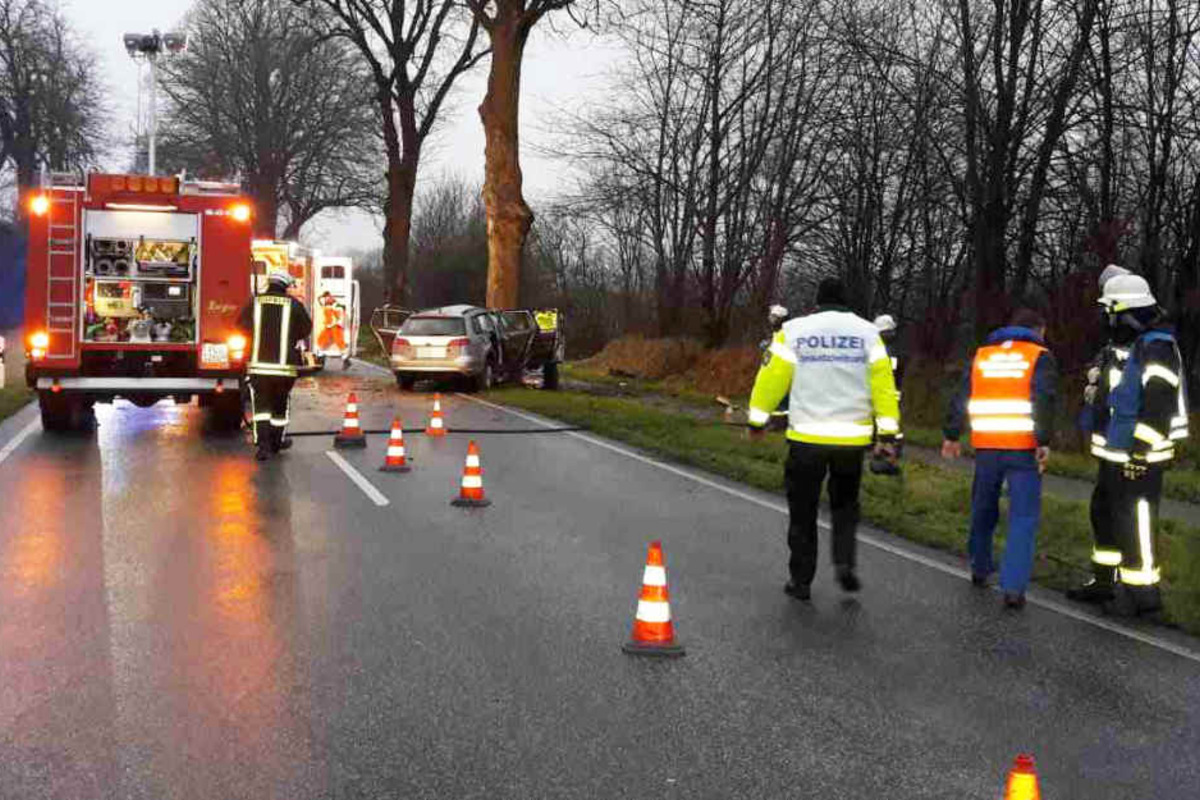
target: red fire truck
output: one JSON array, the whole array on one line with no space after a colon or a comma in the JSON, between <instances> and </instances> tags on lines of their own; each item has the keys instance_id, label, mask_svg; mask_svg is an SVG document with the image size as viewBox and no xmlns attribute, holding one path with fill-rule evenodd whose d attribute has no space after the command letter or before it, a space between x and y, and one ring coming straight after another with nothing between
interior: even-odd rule
<instances>
[{"instance_id":1,"label":"red fire truck","mask_svg":"<svg viewBox=\"0 0 1200 800\"><path fill-rule=\"evenodd\" d=\"M91 173L84 181L73 175L52 175L27 198L30 212L26 299L27 383L37 390L44 429L62 431L87 424L94 404L122 397L144 408L168 397L184 404L196 396L223 428L241 424L241 388L248 341L236 329L238 313L251 294L251 207L237 185L135 175Z\"/></svg>"}]
</instances>

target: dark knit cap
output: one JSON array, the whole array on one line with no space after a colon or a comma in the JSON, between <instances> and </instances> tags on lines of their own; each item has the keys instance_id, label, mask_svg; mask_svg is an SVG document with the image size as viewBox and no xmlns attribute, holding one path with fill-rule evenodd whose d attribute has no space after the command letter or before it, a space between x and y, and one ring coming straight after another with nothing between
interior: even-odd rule
<instances>
[{"instance_id":1,"label":"dark knit cap","mask_svg":"<svg viewBox=\"0 0 1200 800\"><path fill-rule=\"evenodd\" d=\"M817 306L834 305L847 305L845 284L840 278L830 277L822 280L818 287L816 298Z\"/></svg>"}]
</instances>

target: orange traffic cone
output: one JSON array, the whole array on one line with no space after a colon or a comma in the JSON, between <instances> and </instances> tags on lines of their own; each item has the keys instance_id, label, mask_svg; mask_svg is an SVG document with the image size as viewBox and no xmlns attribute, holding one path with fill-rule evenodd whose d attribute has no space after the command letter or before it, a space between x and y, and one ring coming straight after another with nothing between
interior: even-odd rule
<instances>
[{"instance_id":1,"label":"orange traffic cone","mask_svg":"<svg viewBox=\"0 0 1200 800\"><path fill-rule=\"evenodd\" d=\"M359 422L357 396L353 393L349 393L342 430L334 438L334 448L366 448L366 440Z\"/></svg>"},{"instance_id":2,"label":"orange traffic cone","mask_svg":"<svg viewBox=\"0 0 1200 800\"><path fill-rule=\"evenodd\" d=\"M387 472L408 472L412 469L407 463L401 422L398 418L394 418L388 443L384 464L380 467L380 471Z\"/></svg>"},{"instance_id":3,"label":"orange traffic cone","mask_svg":"<svg viewBox=\"0 0 1200 800\"><path fill-rule=\"evenodd\" d=\"M446 431L440 401L440 394L435 394L433 408L426 431L426 436L437 437L442 437L446 435Z\"/></svg>"},{"instance_id":4,"label":"orange traffic cone","mask_svg":"<svg viewBox=\"0 0 1200 800\"><path fill-rule=\"evenodd\" d=\"M478 447L474 441L470 441L462 478L459 496L452 501L452 505L463 507L482 507L489 506L492 501L485 499L482 481L482 472Z\"/></svg>"},{"instance_id":5,"label":"orange traffic cone","mask_svg":"<svg viewBox=\"0 0 1200 800\"><path fill-rule=\"evenodd\" d=\"M676 642L670 613L665 566L661 542L655 541L650 544L645 567L642 587L638 603L630 641L623 645L624 652L631 654L670 657L676 657L685 655L684 648Z\"/></svg>"},{"instance_id":6,"label":"orange traffic cone","mask_svg":"<svg viewBox=\"0 0 1200 800\"><path fill-rule=\"evenodd\" d=\"M1026 754L1020 754L1015 758L1013 766L1008 775L1003 800L1040 800L1040 791L1033 756Z\"/></svg>"}]
</instances>

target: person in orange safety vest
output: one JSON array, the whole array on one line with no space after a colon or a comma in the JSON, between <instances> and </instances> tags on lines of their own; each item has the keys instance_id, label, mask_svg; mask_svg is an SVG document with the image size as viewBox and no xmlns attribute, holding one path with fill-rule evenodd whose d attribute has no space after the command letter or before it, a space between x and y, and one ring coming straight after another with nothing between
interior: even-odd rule
<instances>
[{"instance_id":1,"label":"person in orange safety vest","mask_svg":"<svg viewBox=\"0 0 1200 800\"><path fill-rule=\"evenodd\" d=\"M1022 608L1033 565L1035 540L1040 518L1042 485L1041 476L1049 456L1057 385L1057 366L1044 341L1045 321L1038 312L1021 308L1013 314L1010 325L994 331L976 353L962 385L951 404L944 429L943 458L954 458L961 454L959 440L965 420L970 420L972 447L976 450L969 547L973 585L986 588L993 566L992 539L999 516L999 502L1004 482L1008 483L1010 504L1007 540L1000 572L1000 583L1006 608Z\"/></svg>"}]
</instances>

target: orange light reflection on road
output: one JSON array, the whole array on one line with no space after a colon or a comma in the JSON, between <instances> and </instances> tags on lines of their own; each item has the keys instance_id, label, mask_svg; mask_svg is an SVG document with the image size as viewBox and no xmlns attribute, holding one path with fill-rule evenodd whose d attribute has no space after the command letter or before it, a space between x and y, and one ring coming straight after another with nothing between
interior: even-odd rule
<instances>
[{"instance_id":1,"label":"orange light reflection on road","mask_svg":"<svg viewBox=\"0 0 1200 800\"><path fill-rule=\"evenodd\" d=\"M269 543L259 534L259 517L256 505L252 462L239 456L225 461L217 472L216 481L210 492L211 501L209 529L214 548L216 585L214 591L219 613L233 620L266 624L268 583L266 579L272 569L272 556Z\"/></svg>"},{"instance_id":2,"label":"orange light reflection on road","mask_svg":"<svg viewBox=\"0 0 1200 800\"><path fill-rule=\"evenodd\" d=\"M63 536L59 525L39 523L32 519L26 519L17 524L18 532L8 537L8 545L0 555L0 580L4 585L0 597L28 595L56 584L61 576L64 552ZM68 492L64 471L59 469L39 469L29 471L19 489L28 508L54 509Z\"/></svg>"}]
</instances>

